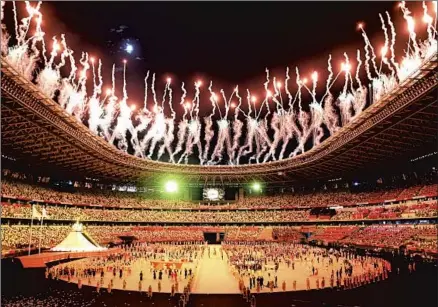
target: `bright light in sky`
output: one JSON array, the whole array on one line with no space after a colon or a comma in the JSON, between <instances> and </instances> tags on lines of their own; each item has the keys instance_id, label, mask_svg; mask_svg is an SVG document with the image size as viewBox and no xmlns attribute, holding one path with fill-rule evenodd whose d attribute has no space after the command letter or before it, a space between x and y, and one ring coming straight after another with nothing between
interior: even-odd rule
<instances>
[{"instance_id":1,"label":"bright light in sky","mask_svg":"<svg viewBox=\"0 0 438 307\"><path fill-rule=\"evenodd\" d=\"M133 52L134 48L131 44L127 44L125 48L125 51L130 54Z\"/></svg>"}]
</instances>

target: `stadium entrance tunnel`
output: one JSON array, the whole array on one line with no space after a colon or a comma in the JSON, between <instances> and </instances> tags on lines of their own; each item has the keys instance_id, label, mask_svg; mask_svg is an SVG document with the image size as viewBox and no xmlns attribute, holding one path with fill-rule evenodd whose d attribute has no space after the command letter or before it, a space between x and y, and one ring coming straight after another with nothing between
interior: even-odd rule
<instances>
[{"instance_id":1,"label":"stadium entrance tunnel","mask_svg":"<svg viewBox=\"0 0 438 307\"><path fill-rule=\"evenodd\" d=\"M225 233L223 232L205 232L203 233L204 237L204 241L208 242L208 244L220 244L224 239Z\"/></svg>"}]
</instances>

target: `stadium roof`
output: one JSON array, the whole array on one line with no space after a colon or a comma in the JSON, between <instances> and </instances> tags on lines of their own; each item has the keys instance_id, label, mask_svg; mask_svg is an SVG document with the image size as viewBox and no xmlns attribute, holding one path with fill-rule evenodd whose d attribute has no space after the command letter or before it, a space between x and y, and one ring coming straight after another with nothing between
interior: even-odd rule
<instances>
[{"instance_id":1,"label":"stadium roof","mask_svg":"<svg viewBox=\"0 0 438 307\"><path fill-rule=\"evenodd\" d=\"M33 84L21 76L2 58L1 63L1 88L2 92L1 111L1 148L3 154L43 171L46 175L55 174L64 174L77 178L89 177L112 181L123 181L150 180L156 183L158 177L171 175L180 176L185 182L214 184L243 183L255 180L267 182L288 182L305 180L328 179L351 174L359 170L384 164L399 157L408 157L423 151L427 148L436 148L438 131L438 88L437 58L435 53L433 58L422 66L420 70L405 81L395 90L365 110L356 118L318 146L296 157L267 163L235 166L221 165L210 166L190 165L180 165L143 159L126 154L92 133L86 126L79 122L54 101L48 98Z\"/></svg>"}]
</instances>

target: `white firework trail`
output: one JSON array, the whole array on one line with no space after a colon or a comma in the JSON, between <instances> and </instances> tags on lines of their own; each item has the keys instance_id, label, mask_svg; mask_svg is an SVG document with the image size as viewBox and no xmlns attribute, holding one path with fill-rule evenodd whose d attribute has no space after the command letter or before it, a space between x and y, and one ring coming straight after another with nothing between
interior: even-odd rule
<instances>
[{"instance_id":1,"label":"white firework trail","mask_svg":"<svg viewBox=\"0 0 438 307\"><path fill-rule=\"evenodd\" d=\"M144 80L144 84L145 88L144 95L143 112L144 112L148 111L147 107L148 91L148 80L150 72L149 69L146 74L146 76Z\"/></svg>"},{"instance_id":2,"label":"white firework trail","mask_svg":"<svg viewBox=\"0 0 438 307\"><path fill-rule=\"evenodd\" d=\"M323 136L324 136L324 132L321 126L323 124L324 116L324 111L320 103L316 102L312 102L310 105L310 109L312 116L313 141L314 146L315 145L319 145Z\"/></svg>"},{"instance_id":3,"label":"white firework trail","mask_svg":"<svg viewBox=\"0 0 438 307\"><path fill-rule=\"evenodd\" d=\"M236 154L240 144L239 140L240 140L242 133L243 122L238 119L238 118L240 107L242 103L242 99L240 95L239 94L239 89L237 85L235 89L236 94L236 98L237 98L239 102L235 108L235 111L233 125L233 136L232 153L230 159L230 163L235 165L236 161Z\"/></svg>"},{"instance_id":4,"label":"white firework trail","mask_svg":"<svg viewBox=\"0 0 438 307\"><path fill-rule=\"evenodd\" d=\"M6 3L6 2L2 0L0 3L0 21L3 21L4 17L4 7Z\"/></svg>"},{"instance_id":5,"label":"white firework trail","mask_svg":"<svg viewBox=\"0 0 438 307\"><path fill-rule=\"evenodd\" d=\"M59 64L55 66L55 68L60 76L60 73L61 75L60 69L65 66L66 62L65 60L69 55L70 50L67 45L64 34L62 34L61 37L61 46L63 50L60 56L60 60ZM99 61L100 66L101 65L101 61Z\"/></svg>"},{"instance_id":6,"label":"white firework trail","mask_svg":"<svg viewBox=\"0 0 438 307\"><path fill-rule=\"evenodd\" d=\"M56 37L53 37L53 44L52 51L50 55L50 60L41 72L37 77L36 82L37 85L44 94L49 98L53 98L56 90L58 89L60 76L57 70L53 68L53 63L54 59L57 55L57 51L59 50L59 46L57 42Z\"/></svg>"},{"instance_id":7,"label":"white firework trail","mask_svg":"<svg viewBox=\"0 0 438 307\"><path fill-rule=\"evenodd\" d=\"M157 97L155 89L155 72L152 76L151 92L152 92L154 104L153 106L153 110L155 113L158 109L158 104Z\"/></svg>"},{"instance_id":8,"label":"white firework trail","mask_svg":"<svg viewBox=\"0 0 438 307\"><path fill-rule=\"evenodd\" d=\"M428 42L432 42L436 39L434 39L437 33L436 30L436 18L435 21L435 27L431 24L433 23L433 19L428 13L428 8L425 1L423 1L423 21L427 24ZM436 10L436 6L437 2L435 0L434 2L435 8Z\"/></svg>"},{"instance_id":9,"label":"white firework trail","mask_svg":"<svg viewBox=\"0 0 438 307\"><path fill-rule=\"evenodd\" d=\"M18 43L20 43L19 30L17 11L16 5L15 1L12 1L13 5L14 20L15 30L15 36Z\"/></svg>"},{"instance_id":10,"label":"white firework trail","mask_svg":"<svg viewBox=\"0 0 438 307\"><path fill-rule=\"evenodd\" d=\"M270 113L269 102L269 98L271 98L272 94L268 89L268 86L270 82L269 74L269 70L267 68L265 69L266 75L266 80L264 84L265 93L266 93L265 99L262 103L260 107L259 113L258 116L256 111L256 117L257 119L260 115L262 111L264 103L266 106L267 111L265 117L266 118L268 117L271 112Z\"/></svg>"},{"instance_id":11,"label":"white firework trail","mask_svg":"<svg viewBox=\"0 0 438 307\"><path fill-rule=\"evenodd\" d=\"M362 87L362 83L359 76L360 69L362 65L361 54L359 49L357 49L357 58L356 56L357 64L355 78L357 83L360 89Z\"/></svg>"},{"instance_id":12,"label":"white firework trail","mask_svg":"<svg viewBox=\"0 0 438 307\"><path fill-rule=\"evenodd\" d=\"M211 116L206 116L208 117L204 117L205 128L204 135L205 146L204 147L204 154L203 159L207 161L208 157L210 149L211 140L213 139L214 135L213 125L213 121Z\"/></svg>"},{"instance_id":13,"label":"white firework trail","mask_svg":"<svg viewBox=\"0 0 438 307\"><path fill-rule=\"evenodd\" d=\"M279 80L278 82L274 76L273 79L274 94L273 96L271 95L272 100L275 102L276 106L276 110L273 114L282 112L282 104L283 104L281 96L281 89L280 91L281 86ZM277 99L278 96L281 99Z\"/></svg>"},{"instance_id":14,"label":"white firework trail","mask_svg":"<svg viewBox=\"0 0 438 307\"><path fill-rule=\"evenodd\" d=\"M8 46L10 37L8 32L7 31L6 27L2 22L1 27L0 47L0 48L2 56L3 56L7 55L8 51ZM4 17L4 7L6 2L5 1L1 1L1 21L3 21Z\"/></svg>"},{"instance_id":15,"label":"white firework trail","mask_svg":"<svg viewBox=\"0 0 438 307\"><path fill-rule=\"evenodd\" d=\"M296 82L298 86L297 94L298 96L298 102L300 113L302 109L301 100L301 89L303 85L306 82L301 81L298 67L296 67Z\"/></svg>"},{"instance_id":16,"label":"white firework trail","mask_svg":"<svg viewBox=\"0 0 438 307\"><path fill-rule=\"evenodd\" d=\"M391 72L391 74L393 77L396 73L393 68L390 64L387 57L387 54L389 50L389 44L390 44L389 40L388 31L386 27L385 21L382 15L380 13L379 15L382 25L382 29L384 33L385 41L384 45L381 50L381 61L379 71L379 75L380 75L382 67L382 63L383 63L388 67Z\"/></svg>"},{"instance_id":17,"label":"white firework trail","mask_svg":"<svg viewBox=\"0 0 438 307\"><path fill-rule=\"evenodd\" d=\"M263 162L267 162L271 157L275 162L276 159L275 154L279 144L282 136L280 131L281 127L281 116L278 112L274 112L274 113L271 120L271 127L274 131L274 134L273 141L271 144L269 151L265 157L263 161Z\"/></svg>"},{"instance_id":18,"label":"white firework trail","mask_svg":"<svg viewBox=\"0 0 438 307\"><path fill-rule=\"evenodd\" d=\"M183 145L186 139L186 135L188 127L188 122L186 119L182 119L184 120L181 120L178 126L177 140L178 140L176 147L172 155L172 160L176 159L174 157L182 151L183 147Z\"/></svg>"},{"instance_id":19,"label":"white firework trail","mask_svg":"<svg viewBox=\"0 0 438 307\"><path fill-rule=\"evenodd\" d=\"M176 116L176 113L174 109L173 108L173 101L172 103L173 96L173 92L171 87L170 86L170 78L169 80L168 91L168 95L169 97L168 102L171 113L172 120L175 120Z\"/></svg>"},{"instance_id":20,"label":"white firework trail","mask_svg":"<svg viewBox=\"0 0 438 307\"><path fill-rule=\"evenodd\" d=\"M293 117L293 113L287 112L288 113L283 113L282 119L280 119L284 122L280 123L280 129L281 129L280 133L282 137L282 146L279 155L278 159L281 160L283 159L285 152L290 141L293 137L293 130L292 125Z\"/></svg>"},{"instance_id":21,"label":"white firework trail","mask_svg":"<svg viewBox=\"0 0 438 307\"><path fill-rule=\"evenodd\" d=\"M362 30L362 35L364 39L365 45L364 49L365 51L365 68L367 75L368 80L373 80L373 78L371 72L370 62L371 60L369 50L368 38L367 37L365 31L364 31L362 26L360 26L361 32Z\"/></svg>"},{"instance_id":22,"label":"white firework trail","mask_svg":"<svg viewBox=\"0 0 438 307\"><path fill-rule=\"evenodd\" d=\"M257 127L259 123L258 124L257 120L252 118L248 116L246 122L247 120L247 128L246 139L244 144L239 150L237 160L237 164L241 163L240 162L240 159L245 156L251 152L253 152L253 143L256 130Z\"/></svg>"},{"instance_id":23,"label":"white firework trail","mask_svg":"<svg viewBox=\"0 0 438 307\"><path fill-rule=\"evenodd\" d=\"M415 25L415 21L411 15L411 14L410 10L406 7L406 5L405 1L402 1L400 7L403 13L403 16L407 23L409 33L410 41L412 44L414 51L414 53L415 57L419 57L420 53L420 49L417 42L416 38ZM410 43L409 45L410 48ZM409 55L409 50L408 53Z\"/></svg>"},{"instance_id":24,"label":"white firework trail","mask_svg":"<svg viewBox=\"0 0 438 307\"><path fill-rule=\"evenodd\" d=\"M374 49L365 31L362 26L360 28L362 32L362 35L364 39L365 43L365 54L366 58L365 65L367 71L367 75L370 81L371 80L372 80L369 63L370 61L372 65L376 74L380 74L379 73L375 59L376 59L376 55L374 51ZM369 51L371 51L371 57L370 59L370 55Z\"/></svg>"},{"instance_id":25,"label":"white firework trail","mask_svg":"<svg viewBox=\"0 0 438 307\"><path fill-rule=\"evenodd\" d=\"M26 17L21 19L21 23L18 28L18 34L19 32L18 38L18 42L17 42L19 45L26 44L25 40L29 29L30 23L30 22L35 14L39 11L42 2L38 2L35 8L31 6L29 1L24 1L26 6L26 9L29 15Z\"/></svg>"},{"instance_id":26,"label":"white firework trail","mask_svg":"<svg viewBox=\"0 0 438 307\"><path fill-rule=\"evenodd\" d=\"M184 109L183 120L186 120L186 117L188 113L188 107L187 107L185 99L187 95L187 92L184 86L184 82L183 81L181 86L182 94L180 104L181 105L182 105Z\"/></svg>"},{"instance_id":27,"label":"white firework trail","mask_svg":"<svg viewBox=\"0 0 438 307\"><path fill-rule=\"evenodd\" d=\"M367 91L366 87L362 87L362 86L355 91L354 95L353 104L352 102L353 109L355 114L354 117L358 116L362 111L365 108L367 100Z\"/></svg>"},{"instance_id":28,"label":"white firework trail","mask_svg":"<svg viewBox=\"0 0 438 307\"><path fill-rule=\"evenodd\" d=\"M60 43L53 37L53 45L48 60L40 11L41 1L32 7L31 2L25 2L28 15L18 21L16 2L12 6L16 43L10 41L8 29L2 24L1 51L6 60L23 77L35 82L42 92L51 98L59 88L58 104L81 122L87 121L83 115L87 112L89 129L94 133L103 137L110 143L126 151L130 140L134 151L133 155L151 159L158 144L158 160L167 152L171 163L186 163L197 149L200 165L222 163L226 153L230 164L239 164L243 157L248 157L249 162L261 163L294 156L305 151L309 138L313 136L313 146L317 146L325 136L322 128L326 126L331 136L359 115L366 106L367 88L359 76L363 63L368 80L372 82L372 102L379 102L382 96L392 91L424 62L436 53L436 2L434 2L435 20L428 13L428 6L423 2L423 20L427 26L427 40L419 41L415 30L415 22L404 2L400 5L409 30L409 48L399 64L395 59L396 30L387 11L388 29L383 15L379 15L385 42L381 52L380 69L376 65L374 48L360 25L365 43L365 59L362 63L360 49L356 52L357 64L355 76L351 74L351 67L347 55L340 71L334 76L330 54L328 62L328 76L324 95L318 100L316 93L318 77L316 73L311 75L312 87L306 85L307 78L301 76L296 67L296 81L298 88L294 96L289 90L289 68L287 68L284 84L289 108L284 107L281 90L282 84L266 70L265 95L258 101L247 88L248 112L241 109L242 101L237 86L228 98L224 90L219 91L224 101L224 111L219 103L220 97L213 92L211 82L209 89L212 108L209 116L203 118L202 125L199 116L201 80L196 82L194 96L191 101L186 100L187 93L182 82L180 105L185 109L179 123L173 108L173 94L169 79L166 83L160 107L158 103L155 88L155 74L152 75L151 89L154 105L148 110L149 71L145 79L144 108L133 115L135 105L128 106L128 100L125 64L123 71L123 94L120 102L115 95L115 64L112 70L112 87L102 96L102 63L99 59L98 72L92 59L90 67L88 54L83 52L79 62L81 67L79 73L73 54L62 33ZM345 73L345 83L341 92L335 99L330 89L342 73ZM309 105L310 111L303 111L302 88L309 92L312 98ZM90 98L87 94L87 72L91 68L93 90ZM61 70L69 59L70 76L61 76ZM246 119L246 133L244 142L241 146L243 124L240 114ZM290 140L295 140L299 144L287 153ZM172 149L176 121L179 127L176 133L176 149ZM39 72L34 71L38 60L45 64ZM165 118L165 104L169 105L171 117ZM210 145L214 137L218 137L214 148L210 153ZM220 120L212 121L217 107ZM1 1L2 19L4 15L5 2ZM268 88L272 78L274 94ZM269 105L271 98L276 105L272 110ZM232 107L234 111L234 118L228 119ZM266 105L266 113L263 119L259 119ZM238 101L237 105L232 100L235 94ZM299 107L294 111L294 105L297 100ZM387 65L389 74L383 68L383 64ZM201 127L206 131L201 135ZM373 77L372 68L377 76ZM34 33L28 39L28 33ZM128 132L132 136L127 140ZM277 149L281 149L277 158Z\"/></svg>"},{"instance_id":29,"label":"white firework trail","mask_svg":"<svg viewBox=\"0 0 438 307\"><path fill-rule=\"evenodd\" d=\"M340 128L338 124L338 115L335 110L334 107L334 99L332 95L328 94L324 102L324 122L326 126L330 132L331 135L335 134L339 129Z\"/></svg>"},{"instance_id":30,"label":"white firework trail","mask_svg":"<svg viewBox=\"0 0 438 307\"><path fill-rule=\"evenodd\" d=\"M198 82L195 83L195 96L193 102L193 107L195 111L195 116L196 120L198 119L199 111L200 97L199 99L200 92L200 88L202 84L199 80ZM192 113L191 111L191 115L192 117Z\"/></svg>"},{"instance_id":31,"label":"white firework trail","mask_svg":"<svg viewBox=\"0 0 438 307\"><path fill-rule=\"evenodd\" d=\"M166 120L167 130L164 139L164 144L161 145L159 150L158 153L157 159L159 160L164 153L166 150L169 156L169 162L174 163L173 156L173 154L171 146L174 139L174 120L172 119L168 119Z\"/></svg>"},{"instance_id":32,"label":"white firework trail","mask_svg":"<svg viewBox=\"0 0 438 307\"><path fill-rule=\"evenodd\" d=\"M351 65L350 67L349 59L348 55L345 53L344 52L345 62L343 69L345 72L345 81L344 86L342 91L341 96L345 96L347 94L348 80L349 82L350 73Z\"/></svg>"},{"instance_id":33,"label":"white firework trail","mask_svg":"<svg viewBox=\"0 0 438 307\"><path fill-rule=\"evenodd\" d=\"M394 25L388 12L386 10L387 21L388 19L388 24L391 30L391 37L390 48L391 56L390 60L391 64L395 67L396 75L398 78L399 70L399 64L396 62L395 57L395 48L394 48L396 40L396 33Z\"/></svg>"},{"instance_id":34,"label":"white firework trail","mask_svg":"<svg viewBox=\"0 0 438 307\"><path fill-rule=\"evenodd\" d=\"M290 78L289 71L289 67L287 67L286 70L285 87L286 94L288 98L288 106L290 111L293 108L292 103L293 96L291 94L288 87Z\"/></svg>"},{"instance_id":35,"label":"white firework trail","mask_svg":"<svg viewBox=\"0 0 438 307\"><path fill-rule=\"evenodd\" d=\"M213 152L210 159L206 164L216 164L223 160L223 152L225 148L229 157L231 157L232 146L231 144L229 122L227 118L229 110L229 107L231 103L231 99L234 97L235 91L233 91L229 98L226 97L225 92L221 88L221 93L224 101L225 109L225 116L218 121L217 120L218 131L218 135L215 147L214 146ZM217 105L217 97L213 97L213 98ZM220 111L219 105L218 110ZM204 155L205 158L205 152Z\"/></svg>"},{"instance_id":36,"label":"white firework trail","mask_svg":"<svg viewBox=\"0 0 438 307\"><path fill-rule=\"evenodd\" d=\"M205 127L204 138L205 143L203 155L203 160L208 160L209 151L210 151L211 140L212 140L214 136L213 123L213 119L212 119L215 113L216 107L216 102L215 93L213 92L212 85L213 87L212 81L211 81L208 88L210 95L210 100L212 107L211 114L210 112L209 116L204 118Z\"/></svg>"}]
</instances>

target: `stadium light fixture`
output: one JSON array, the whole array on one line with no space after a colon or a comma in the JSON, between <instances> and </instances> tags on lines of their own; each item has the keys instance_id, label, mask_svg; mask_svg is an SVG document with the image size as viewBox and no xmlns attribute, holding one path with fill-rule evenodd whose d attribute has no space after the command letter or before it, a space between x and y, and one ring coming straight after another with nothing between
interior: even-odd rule
<instances>
[{"instance_id":1,"label":"stadium light fixture","mask_svg":"<svg viewBox=\"0 0 438 307\"><path fill-rule=\"evenodd\" d=\"M253 183L252 187L254 191L258 192L261 191L261 184L257 182Z\"/></svg>"},{"instance_id":2,"label":"stadium light fixture","mask_svg":"<svg viewBox=\"0 0 438 307\"><path fill-rule=\"evenodd\" d=\"M178 185L176 181L169 181L165 183L165 191L169 193L173 193L177 192L178 188Z\"/></svg>"}]
</instances>

